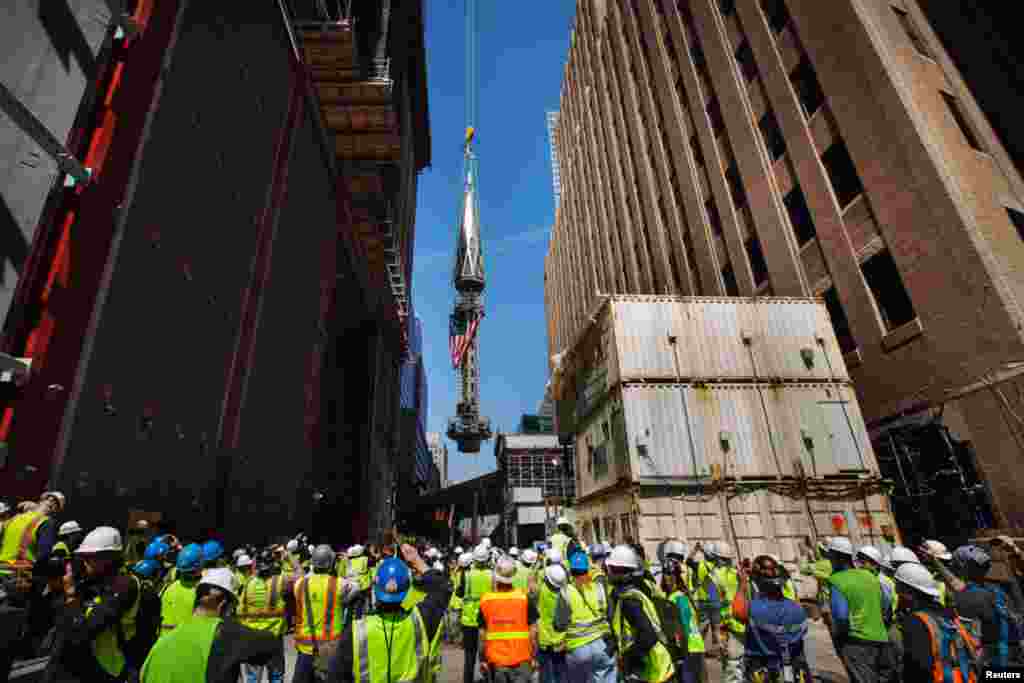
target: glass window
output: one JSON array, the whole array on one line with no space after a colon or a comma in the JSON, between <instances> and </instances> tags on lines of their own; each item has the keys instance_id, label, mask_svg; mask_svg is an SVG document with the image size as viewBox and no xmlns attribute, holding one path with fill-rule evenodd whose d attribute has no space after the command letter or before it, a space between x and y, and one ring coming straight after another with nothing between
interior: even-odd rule
<instances>
[{"instance_id":1,"label":"glass window","mask_svg":"<svg viewBox=\"0 0 1024 683\"><path fill-rule=\"evenodd\" d=\"M805 55L790 75L790 80L807 119L811 118L818 110L824 102L824 96L812 65Z\"/></svg>"},{"instance_id":2,"label":"glass window","mask_svg":"<svg viewBox=\"0 0 1024 683\"><path fill-rule=\"evenodd\" d=\"M784 197L784 202L799 246L803 246L816 236L815 227L802 190L797 186Z\"/></svg>"},{"instance_id":3,"label":"glass window","mask_svg":"<svg viewBox=\"0 0 1024 683\"><path fill-rule=\"evenodd\" d=\"M863 193L863 187L854 164L844 143L840 140L835 142L826 150L821 159L829 177L838 202L841 209L845 208L857 197Z\"/></svg>"},{"instance_id":4,"label":"glass window","mask_svg":"<svg viewBox=\"0 0 1024 683\"><path fill-rule=\"evenodd\" d=\"M861 269L867 283L874 296L887 330L892 330L914 319L916 315L912 302L905 288L897 267L887 248L862 263Z\"/></svg>"}]
</instances>

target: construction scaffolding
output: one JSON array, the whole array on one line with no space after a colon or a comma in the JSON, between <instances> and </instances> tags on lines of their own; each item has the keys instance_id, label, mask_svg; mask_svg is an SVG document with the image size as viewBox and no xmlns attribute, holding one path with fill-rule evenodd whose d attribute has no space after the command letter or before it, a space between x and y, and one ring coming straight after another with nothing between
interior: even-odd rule
<instances>
[{"instance_id":1,"label":"construction scaffolding","mask_svg":"<svg viewBox=\"0 0 1024 683\"><path fill-rule=\"evenodd\" d=\"M544 499L554 498L564 501L571 501L575 499L575 466L572 448L568 449L568 454L562 448L535 448L523 449L507 441L531 438L523 435L505 435L506 445L498 454L498 469L504 472L507 488L511 490L518 488L541 488Z\"/></svg>"}]
</instances>

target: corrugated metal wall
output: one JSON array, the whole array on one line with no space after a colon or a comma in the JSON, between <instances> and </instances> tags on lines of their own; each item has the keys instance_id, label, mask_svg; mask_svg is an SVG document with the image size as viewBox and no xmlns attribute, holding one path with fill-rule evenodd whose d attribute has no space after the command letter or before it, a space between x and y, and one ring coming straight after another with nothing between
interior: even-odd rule
<instances>
[{"instance_id":1,"label":"corrugated metal wall","mask_svg":"<svg viewBox=\"0 0 1024 683\"><path fill-rule=\"evenodd\" d=\"M104 18L110 15L104 0L22 0L5 4L0 22L0 80L22 104L29 108L58 140L66 142L71 135L83 103L97 72L105 39L111 33ZM20 273L24 264L46 201L58 174L56 163L4 115L0 114L0 284L0 320L6 317Z\"/></svg>"}]
</instances>

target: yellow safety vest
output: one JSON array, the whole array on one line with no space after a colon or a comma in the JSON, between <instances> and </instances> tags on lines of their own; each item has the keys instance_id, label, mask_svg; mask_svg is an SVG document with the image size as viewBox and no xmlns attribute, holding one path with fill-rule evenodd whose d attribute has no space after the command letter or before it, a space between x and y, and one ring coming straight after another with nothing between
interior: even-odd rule
<instances>
[{"instance_id":1,"label":"yellow safety vest","mask_svg":"<svg viewBox=\"0 0 1024 683\"><path fill-rule=\"evenodd\" d=\"M268 631L279 637L284 634L286 617L284 592L285 578L279 575L265 579L261 577L251 577L243 584L240 602L239 619L244 625L257 630Z\"/></svg>"},{"instance_id":2,"label":"yellow safety vest","mask_svg":"<svg viewBox=\"0 0 1024 683\"><path fill-rule=\"evenodd\" d=\"M515 589L527 593L529 584L530 572L526 567L518 563L517 562L516 573L513 580L513 585Z\"/></svg>"},{"instance_id":3,"label":"yellow safety vest","mask_svg":"<svg viewBox=\"0 0 1024 683\"><path fill-rule=\"evenodd\" d=\"M687 632L687 654L701 653L705 653L705 646L701 631L699 624L699 618L693 602L687 594L681 591L676 591L670 595L668 599L676 605L679 598L685 599L689 612L689 618L685 625Z\"/></svg>"},{"instance_id":4,"label":"yellow safety vest","mask_svg":"<svg viewBox=\"0 0 1024 683\"><path fill-rule=\"evenodd\" d=\"M611 631L607 616L607 598L603 587L591 581L582 588L576 585L568 585L564 593L571 611L571 622L566 633L566 647L570 652L589 644L601 638Z\"/></svg>"},{"instance_id":5,"label":"yellow safety vest","mask_svg":"<svg viewBox=\"0 0 1024 683\"><path fill-rule=\"evenodd\" d=\"M560 532L557 532L551 536L549 542L550 547L558 550L562 558L562 564L568 569L569 563L569 559L566 555L566 551L571 539L570 537Z\"/></svg>"},{"instance_id":6,"label":"yellow safety vest","mask_svg":"<svg viewBox=\"0 0 1024 683\"><path fill-rule=\"evenodd\" d=\"M315 574L310 577L303 577L296 582L294 589L296 604L295 644L298 651L304 654L313 654L314 639L318 643L337 640L341 637L344 621L344 608L342 602L342 595L339 578L329 574ZM313 624L308 623L308 611L306 605L306 587L307 583L312 616Z\"/></svg>"},{"instance_id":7,"label":"yellow safety vest","mask_svg":"<svg viewBox=\"0 0 1024 683\"><path fill-rule=\"evenodd\" d=\"M348 578L357 582L359 591L364 591L369 589L371 582L371 576L368 563L368 559L365 555L350 559L348 565Z\"/></svg>"},{"instance_id":8,"label":"yellow safety vest","mask_svg":"<svg viewBox=\"0 0 1024 683\"><path fill-rule=\"evenodd\" d=\"M353 668L354 680L358 683L413 683L431 680L431 663L429 657L429 641L424 622L418 608L414 607L412 611L381 615L375 614L356 621L353 625ZM391 676L388 680L389 668Z\"/></svg>"},{"instance_id":9,"label":"yellow safety vest","mask_svg":"<svg viewBox=\"0 0 1024 683\"><path fill-rule=\"evenodd\" d=\"M117 625L113 625L100 633L94 638L91 644L92 653L100 667L107 673L114 677L120 676L126 664L125 656L119 644ZM136 600L132 606L121 618L121 628L126 642L133 639L136 633L136 618L141 600L142 586L138 578L133 576L136 583L137 593ZM86 609L86 617L90 614L94 608L102 602L102 596L96 598Z\"/></svg>"},{"instance_id":10,"label":"yellow safety vest","mask_svg":"<svg viewBox=\"0 0 1024 683\"><path fill-rule=\"evenodd\" d=\"M542 580L539 583L537 604L539 613L538 628L538 634L539 646L544 649L561 650L566 641L566 634L562 632L555 632L553 625L554 617L559 596L558 592L553 591L546 581Z\"/></svg>"},{"instance_id":11,"label":"yellow safety vest","mask_svg":"<svg viewBox=\"0 0 1024 683\"><path fill-rule=\"evenodd\" d=\"M196 590L198 578L194 583L190 581L191 585L184 584L181 579L175 579L163 592L161 596L161 614L162 618L161 631L161 637L171 631L177 626L191 619L195 604Z\"/></svg>"},{"instance_id":12,"label":"yellow safety vest","mask_svg":"<svg viewBox=\"0 0 1024 683\"><path fill-rule=\"evenodd\" d=\"M648 683L664 683L674 676L675 671L671 656L665 644L665 637L653 603L642 591L632 588L620 595L616 604L612 624L612 629L618 639L618 652L624 654L632 647L635 639L632 628L622 615L621 605L624 599L636 599L640 601L645 614L658 634L659 642L653 646L645 657L643 669L639 676Z\"/></svg>"},{"instance_id":13,"label":"yellow safety vest","mask_svg":"<svg viewBox=\"0 0 1024 683\"><path fill-rule=\"evenodd\" d=\"M713 576L719 591L719 597L721 601L721 623L733 633L739 635L745 633L747 626L733 617L731 607L739 585L737 570L730 566L724 566L716 569Z\"/></svg>"},{"instance_id":14,"label":"yellow safety vest","mask_svg":"<svg viewBox=\"0 0 1024 683\"><path fill-rule=\"evenodd\" d=\"M491 570L472 568L465 576L465 586L461 622L463 626L476 628L478 616L480 598L486 593L491 592L493 585L493 578Z\"/></svg>"},{"instance_id":15,"label":"yellow safety vest","mask_svg":"<svg viewBox=\"0 0 1024 683\"><path fill-rule=\"evenodd\" d=\"M3 537L0 546L0 573L11 574L18 570L31 569L36 559L37 539L39 527L48 519L46 515L38 512L25 512L15 516L4 525Z\"/></svg>"},{"instance_id":16,"label":"yellow safety vest","mask_svg":"<svg viewBox=\"0 0 1024 683\"><path fill-rule=\"evenodd\" d=\"M453 590L449 604L449 609L454 610L461 610L463 606L463 602L462 598L458 597L457 592ZM462 569L457 568L452 572L451 582L454 587L458 587L463 573Z\"/></svg>"},{"instance_id":17,"label":"yellow safety vest","mask_svg":"<svg viewBox=\"0 0 1024 683\"><path fill-rule=\"evenodd\" d=\"M50 554L55 556L61 553L65 556L70 556L71 552L67 544L63 541L59 541L55 543Z\"/></svg>"}]
</instances>

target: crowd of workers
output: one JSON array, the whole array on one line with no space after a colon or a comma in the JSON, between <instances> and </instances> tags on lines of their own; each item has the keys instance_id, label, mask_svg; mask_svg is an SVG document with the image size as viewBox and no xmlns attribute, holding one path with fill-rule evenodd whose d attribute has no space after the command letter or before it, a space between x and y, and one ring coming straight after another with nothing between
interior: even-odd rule
<instances>
[{"instance_id":1,"label":"crowd of workers","mask_svg":"<svg viewBox=\"0 0 1024 683\"><path fill-rule=\"evenodd\" d=\"M549 541L524 550L495 548L487 538L469 551L402 544L389 537L379 548L356 545L339 552L301 536L281 545L236 548L230 556L218 540L184 544L172 535L155 535L134 546L111 526L85 532L74 520L55 526L66 500L58 491L11 511L0 507L0 620L6 624L0 670L5 679L12 660L47 655L43 681L178 683L283 680L285 637L293 633L296 655L292 682L434 683L442 672L441 643L462 643L464 683L528 683L702 682L708 680L708 660L720 662L722 683L812 683L805 642L811 616L799 601L795 581L778 557L766 553L740 562L728 543L662 542L651 559L640 544L583 544L565 518ZM899 545L854 547L847 537L825 538L799 571L818 582L814 619L823 618L850 683L980 681L982 669L1020 663L1020 588L986 580L993 563L990 551L973 544L949 552L940 542L928 541L915 551ZM1024 555L1009 539L1001 538L1016 566L1024 569Z\"/></svg>"}]
</instances>

